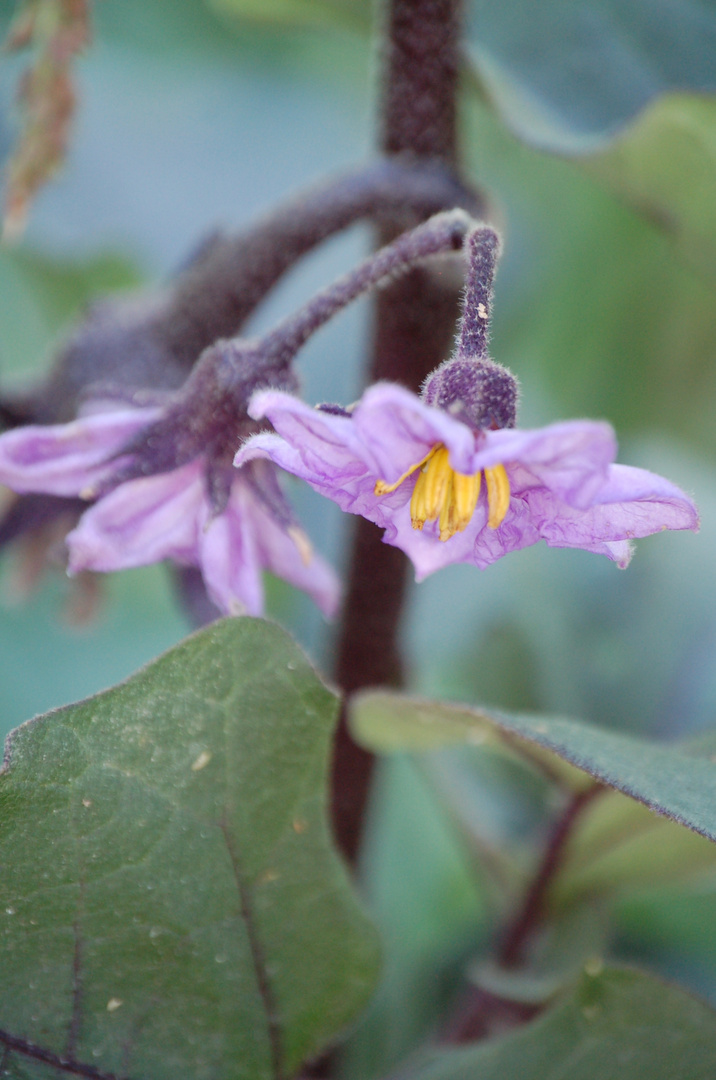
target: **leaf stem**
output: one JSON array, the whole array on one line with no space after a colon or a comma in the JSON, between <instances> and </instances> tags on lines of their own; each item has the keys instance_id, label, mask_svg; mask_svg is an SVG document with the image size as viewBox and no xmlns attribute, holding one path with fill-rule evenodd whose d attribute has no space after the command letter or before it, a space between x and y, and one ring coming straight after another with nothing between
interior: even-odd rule
<instances>
[{"instance_id":1,"label":"leaf stem","mask_svg":"<svg viewBox=\"0 0 716 1080\"><path fill-rule=\"evenodd\" d=\"M567 843L580 816L593 799L605 790L601 784L594 783L572 797L554 824L536 873L516 915L507 928L498 955L499 963L505 967L517 967L523 961L526 948L542 917L548 889L562 864Z\"/></svg>"},{"instance_id":2,"label":"leaf stem","mask_svg":"<svg viewBox=\"0 0 716 1080\"><path fill-rule=\"evenodd\" d=\"M506 968L518 968L524 961L528 946L542 923L548 891L563 862L567 844L583 812L593 799L606 790L602 784L594 783L572 796L553 825L535 874L516 913L504 932L497 954L497 963ZM478 1040L526 1022L538 1011L535 1006L507 1000L478 987L471 989L447 1024L444 1036L445 1042L458 1043Z\"/></svg>"}]
</instances>

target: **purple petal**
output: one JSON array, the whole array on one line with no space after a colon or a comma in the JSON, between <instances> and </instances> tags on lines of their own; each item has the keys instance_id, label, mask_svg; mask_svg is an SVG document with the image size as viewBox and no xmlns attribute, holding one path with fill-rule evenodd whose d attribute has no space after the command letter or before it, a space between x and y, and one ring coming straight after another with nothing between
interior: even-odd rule
<instances>
[{"instance_id":1,"label":"purple petal","mask_svg":"<svg viewBox=\"0 0 716 1080\"><path fill-rule=\"evenodd\" d=\"M336 611L339 595L339 583L332 569L315 555L305 565L297 547L282 524L275 519L239 475L234 483L225 513L213 519L199 535L199 559L210 596L221 609L229 613L262 614L264 606L263 570L267 569L310 594L324 613L330 616Z\"/></svg>"},{"instance_id":2,"label":"purple petal","mask_svg":"<svg viewBox=\"0 0 716 1080\"><path fill-rule=\"evenodd\" d=\"M437 522L426 522L422 530L412 529L409 508L407 504L395 512L387 525L383 540L387 543L404 551L413 562L416 580L421 581L430 574L452 563L472 561L472 554L477 533L485 524L486 514L479 505L472 521L464 532L458 533L446 542L439 541Z\"/></svg>"},{"instance_id":3,"label":"purple petal","mask_svg":"<svg viewBox=\"0 0 716 1080\"><path fill-rule=\"evenodd\" d=\"M241 500L235 500L233 488L232 495L226 511L209 522L199 537L199 560L209 596L227 614L241 614L262 615L264 608L264 593L261 564L256 539L256 523L241 505Z\"/></svg>"},{"instance_id":4,"label":"purple petal","mask_svg":"<svg viewBox=\"0 0 716 1080\"><path fill-rule=\"evenodd\" d=\"M487 504L482 496L472 519L466 529L444 542L440 540L437 522L427 522L422 531L412 530L408 508L395 515L391 526L386 530L385 541L404 550L414 563L417 582L446 565L459 562L469 562L482 570L505 555L538 542L540 535L530 517L529 509L522 500L513 499L507 516L498 529L490 529L487 525Z\"/></svg>"},{"instance_id":5,"label":"purple petal","mask_svg":"<svg viewBox=\"0 0 716 1080\"><path fill-rule=\"evenodd\" d=\"M268 417L274 427L296 451L299 459L310 473L318 478L324 476L328 478L340 474L351 475L365 471L366 463L365 454L356 435L352 419L318 411L294 396L278 391L260 391L252 396L249 408L250 415L257 419ZM234 463L240 465L243 461L241 449Z\"/></svg>"},{"instance_id":6,"label":"purple petal","mask_svg":"<svg viewBox=\"0 0 716 1080\"><path fill-rule=\"evenodd\" d=\"M698 514L692 500L680 489L662 477L642 469L614 464L593 505L583 510L568 506L545 489L536 488L525 493L525 498L541 535L550 546L573 546L601 552L623 565L629 560L625 545L613 547L614 542L627 541L665 530L699 530Z\"/></svg>"},{"instance_id":7,"label":"purple petal","mask_svg":"<svg viewBox=\"0 0 716 1080\"><path fill-rule=\"evenodd\" d=\"M69 569L71 573L83 569L109 571L148 564L166 558L172 558L179 562L193 564L198 563L198 534L209 512L204 486L202 460L196 460L177 470L123 483L85 512L78 525L66 538L70 553Z\"/></svg>"},{"instance_id":8,"label":"purple petal","mask_svg":"<svg viewBox=\"0 0 716 1080\"><path fill-rule=\"evenodd\" d=\"M230 517L242 516L252 521L258 558L261 566L310 595L323 613L331 618L336 612L340 597L340 583L333 569L319 556L311 552L308 540L301 550L284 525L270 514L248 486L238 481L233 486L228 512Z\"/></svg>"},{"instance_id":9,"label":"purple petal","mask_svg":"<svg viewBox=\"0 0 716 1080\"><path fill-rule=\"evenodd\" d=\"M332 460L330 451L322 458L301 444L295 445L278 435L266 432L252 437L239 449L234 461L238 467L255 458L267 458L286 471L306 481L318 492L336 502L345 511L363 515L383 526L390 520L394 506L409 501L412 484L401 485L400 491L378 499L374 493L376 478L362 459L347 455L341 460Z\"/></svg>"},{"instance_id":10,"label":"purple petal","mask_svg":"<svg viewBox=\"0 0 716 1080\"><path fill-rule=\"evenodd\" d=\"M476 435L469 427L442 410L424 403L420 398L398 385L387 383L378 383L367 390L351 416L363 445L370 454L369 462L375 477L392 483L409 468L417 463L438 443L444 443L450 453L451 464L459 472L474 472L471 466L475 453Z\"/></svg>"},{"instance_id":11,"label":"purple petal","mask_svg":"<svg viewBox=\"0 0 716 1080\"><path fill-rule=\"evenodd\" d=\"M93 487L118 465L116 459L108 465L107 460L140 429L155 419L161 411L157 408L127 409L84 416L66 425L31 425L15 429L0 436L0 483L20 493L37 492L63 496L76 496Z\"/></svg>"},{"instance_id":12,"label":"purple petal","mask_svg":"<svg viewBox=\"0 0 716 1080\"><path fill-rule=\"evenodd\" d=\"M516 429L485 432L485 445L477 450L472 463L473 472L498 464L507 465L512 491L518 493L537 484L545 486L570 505L582 507L588 506L607 479L609 465L614 461L617 450L616 438L610 425L604 422L579 420L559 423L538 429L522 430ZM518 466L517 470L509 468L513 462Z\"/></svg>"}]
</instances>

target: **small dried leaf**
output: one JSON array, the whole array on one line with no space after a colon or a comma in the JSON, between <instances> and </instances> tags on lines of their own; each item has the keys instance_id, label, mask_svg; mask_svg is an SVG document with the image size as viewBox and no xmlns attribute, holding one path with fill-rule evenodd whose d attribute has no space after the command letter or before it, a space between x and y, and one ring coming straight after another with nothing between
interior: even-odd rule
<instances>
[{"instance_id":1,"label":"small dried leaf","mask_svg":"<svg viewBox=\"0 0 716 1080\"><path fill-rule=\"evenodd\" d=\"M64 161L76 103L72 74L72 62L90 40L89 0L25 0L9 32L4 48L15 51L29 46L35 51L33 61L21 77L18 89L18 101L21 113L21 128L17 143L8 164L3 222L3 238L16 238L23 230L31 201L38 190Z\"/></svg>"}]
</instances>

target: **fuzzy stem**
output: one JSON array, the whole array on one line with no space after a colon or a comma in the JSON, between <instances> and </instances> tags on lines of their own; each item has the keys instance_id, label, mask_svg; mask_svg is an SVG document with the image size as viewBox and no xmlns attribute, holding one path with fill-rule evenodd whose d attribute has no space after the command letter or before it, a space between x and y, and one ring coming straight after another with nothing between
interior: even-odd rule
<instances>
[{"instance_id":1,"label":"fuzzy stem","mask_svg":"<svg viewBox=\"0 0 716 1080\"><path fill-rule=\"evenodd\" d=\"M339 311L386 278L405 272L416 264L432 256L461 249L465 235L472 223L468 215L460 210L434 216L422 225L402 235L393 243L381 249L320 293L296 313L283 321L263 339L259 349L262 357L270 367L288 367L300 348L316 331Z\"/></svg>"},{"instance_id":2,"label":"fuzzy stem","mask_svg":"<svg viewBox=\"0 0 716 1080\"><path fill-rule=\"evenodd\" d=\"M411 167L408 163L380 162L328 182L291 201L241 235L219 239L197 263L181 277L159 330L176 358L190 367L205 346L221 337L234 336L248 316L278 280L302 256L330 236L364 217L401 214L404 229L422 218L456 205L470 205L470 198L448 171L434 166Z\"/></svg>"},{"instance_id":3,"label":"fuzzy stem","mask_svg":"<svg viewBox=\"0 0 716 1080\"><path fill-rule=\"evenodd\" d=\"M295 262L327 238L365 217L392 221L398 213L404 230L435 213L459 205L476 213L475 201L448 169L434 163L406 163L381 161L332 179L287 202L241 233L214 236L205 241L178 277L162 292L129 301L109 302L91 310L55 362L49 378L39 390L24 400L0 398L0 420L7 426L29 422L48 424L69 421L75 417L79 400L91 384L104 383L117 386L174 389L181 385L203 351L218 339L235 337L257 306Z\"/></svg>"},{"instance_id":4,"label":"fuzzy stem","mask_svg":"<svg viewBox=\"0 0 716 1080\"><path fill-rule=\"evenodd\" d=\"M478 360L488 358L488 341L493 291L493 283L497 259L499 255L500 243L497 233L489 227L480 227L473 232L468 241L469 265L464 302L464 306L459 335L458 354L466 358Z\"/></svg>"},{"instance_id":5,"label":"fuzzy stem","mask_svg":"<svg viewBox=\"0 0 716 1080\"><path fill-rule=\"evenodd\" d=\"M381 103L381 152L406 160L438 162L456 171L456 99L462 0L390 0L386 9ZM370 685L401 685L402 665L398 637L407 577L407 560L400 550L382 543L381 530L367 520L358 518L335 667L337 682L348 692ZM381 292L376 301L373 357L368 380L391 379L417 390L426 375L449 354L458 310L458 292L449 284L441 284L427 269L417 268ZM339 845L350 860L355 859L359 846L373 758L351 741L344 714L339 727L334 762L334 828ZM380 224L379 245L391 242L400 230L399 220Z\"/></svg>"}]
</instances>

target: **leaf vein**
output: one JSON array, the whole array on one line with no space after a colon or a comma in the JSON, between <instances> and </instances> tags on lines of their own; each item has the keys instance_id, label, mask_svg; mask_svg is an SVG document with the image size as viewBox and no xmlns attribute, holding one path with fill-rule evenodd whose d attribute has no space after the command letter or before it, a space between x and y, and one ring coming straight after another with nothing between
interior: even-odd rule
<instances>
[{"instance_id":1,"label":"leaf vein","mask_svg":"<svg viewBox=\"0 0 716 1080\"><path fill-rule=\"evenodd\" d=\"M86 1078L90 1080L129 1080L129 1077L121 1077L113 1073L107 1073L97 1068L54 1053L29 1041L12 1035L0 1028L0 1042L4 1046L6 1055L13 1051L31 1059L41 1062L69 1074Z\"/></svg>"},{"instance_id":2,"label":"leaf vein","mask_svg":"<svg viewBox=\"0 0 716 1080\"><path fill-rule=\"evenodd\" d=\"M278 1020L277 1005L266 970L266 961L262 945L256 932L250 890L244 876L236 849L225 819L220 822L220 827L230 859L239 895L242 919L245 925L259 993L262 1001L266 1017L267 1031L271 1055L273 1074L276 1080L281 1080L283 1075L282 1060L281 1032Z\"/></svg>"}]
</instances>

